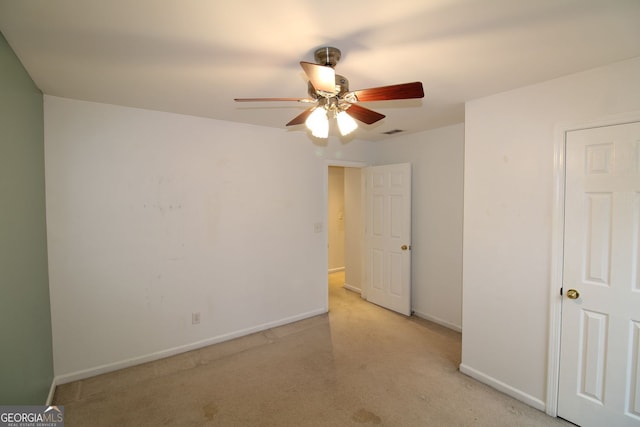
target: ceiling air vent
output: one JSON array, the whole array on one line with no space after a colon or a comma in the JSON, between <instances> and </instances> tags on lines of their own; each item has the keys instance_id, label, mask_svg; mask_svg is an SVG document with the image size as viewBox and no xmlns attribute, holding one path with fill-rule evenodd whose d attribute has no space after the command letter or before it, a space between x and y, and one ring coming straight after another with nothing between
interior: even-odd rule
<instances>
[{"instance_id":1,"label":"ceiling air vent","mask_svg":"<svg viewBox=\"0 0 640 427\"><path fill-rule=\"evenodd\" d=\"M394 129L389 131L383 132L382 133L382 134L391 135L399 133L404 132L404 130L398 129Z\"/></svg>"}]
</instances>

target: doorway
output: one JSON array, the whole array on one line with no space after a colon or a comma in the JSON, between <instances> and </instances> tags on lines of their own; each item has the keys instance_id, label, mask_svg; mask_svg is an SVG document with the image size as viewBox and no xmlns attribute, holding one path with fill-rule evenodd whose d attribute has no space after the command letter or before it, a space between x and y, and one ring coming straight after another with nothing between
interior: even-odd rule
<instances>
[{"instance_id":1,"label":"doorway","mask_svg":"<svg viewBox=\"0 0 640 427\"><path fill-rule=\"evenodd\" d=\"M411 314L411 163L404 163L335 170L330 168L337 165L329 165L327 176L327 216L327 234L328 258L332 258L331 272L344 271L345 288L360 293L361 297L375 304L407 316ZM335 245L341 250L334 257L329 237L330 232L335 239ZM337 194L336 201L331 201L332 209L328 200ZM336 191L329 191L329 185L335 186ZM335 233L331 233L331 226L336 227ZM333 177L329 180L329 171Z\"/></svg>"},{"instance_id":2,"label":"doorway","mask_svg":"<svg viewBox=\"0 0 640 427\"><path fill-rule=\"evenodd\" d=\"M329 165L327 183L328 187L327 206L328 262L328 273L334 281L341 280L344 288L363 295L362 276L362 251L363 231L361 170L359 166Z\"/></svg>"}]
</instances>

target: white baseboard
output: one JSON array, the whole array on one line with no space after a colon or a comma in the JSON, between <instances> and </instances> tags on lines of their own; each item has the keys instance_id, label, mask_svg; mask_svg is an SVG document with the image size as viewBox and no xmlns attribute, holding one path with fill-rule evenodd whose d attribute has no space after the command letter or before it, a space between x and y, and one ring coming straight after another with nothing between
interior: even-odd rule
<instances>
[{"instance_id":1,"label":"white baseboard","mask_svg":"<svg viewBox=\"0 0 640 427\"><path fill-rule=\"evenodd\" d=\"M546 410L545 402L528 394L492 377L482 373L470 367L460 363L459 369L462 373L492 387L493 388L543 412L547 411Z\"/></svg>"},{"instance_id":2,"label":"white baseboard","mask_svg":"<svg viewBox=\"0 0 640 427\"><path fill-rule=\"evenodd\" d=\"M355 292L359 294L361 294L361 289L357 287L351 285L347 283L346 283L342 286L346 289Z\"/></svg>"},{"instance_id":3,"label":"white baseboard","mask_svg":"<svg viewBox=\"0 0 640 427\"><path fill-rule=\"evenodd\" d=\"M429 315L418 311L413 311L413 314L418 317L432 322L453 330L457 332L462 332L461 326L457 325L434 316Z\"/></svg>"},{"instance_id":4,"label":"white baseboard","mask_svg":"<svg viewBox=\"0 0 640 427\"><path fill-rule=\"evenodd\" d=\"M52 404L54 395L56 389L57 383L56 377L55 376L52 380L52 381L47 399L45 403L46 406L50 406Z\"/></svg>"},{"instance_id":5,"label":"white baseboard","mask_svg":"<svg viewBox=\"0 0 640 427\"><path fill-rule=\"evenodd\" d=\"M338 267L336 268L327 269L329 274L344 271L345 269L345 267Z\"/></svg>"},{"instance_id":6,"label":"white baseboard","mask_svg":"<svg viewBox=\"0 0 640 427\"><path fill-rule=\"evenodd\" d=\"M319 309L304 313L229 333L187 344L128 359L56 376L52 385L52 389L55 390L55 385L59 385L84 379L106 373L153 361L219 343L251 334L308 318L327 313L327 309Z\"/></svg>"}]
</instances>

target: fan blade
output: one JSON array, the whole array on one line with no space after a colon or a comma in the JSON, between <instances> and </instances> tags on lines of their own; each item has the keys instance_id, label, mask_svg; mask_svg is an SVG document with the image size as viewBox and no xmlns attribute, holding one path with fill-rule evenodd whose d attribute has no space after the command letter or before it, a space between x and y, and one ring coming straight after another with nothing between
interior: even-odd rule
<instances>
[{"instance_id":1,"label":"fan blade","mask_svg":"<svg viewBox=\"0 0 640 427\"><path fill-rule=\"evenodd\" d=\"M234 101L239 102L251 102L274 101L287 101L308 102L314 102L314 100L303 98L235 98Z\"/></svg>"},{"instance_id":2,"label":"fan blade","mask_svg":"<svg viewBox=\"0 0 640 427\"><path fill-rule=\"evenodd\" d=\"M352 92L360 102L406 99L420 98L424 97L423 87L421 82L414 82L412 83L408 83L374 88L359 90Z\"/></svg>"},{"instance_id":3,"label":"fan blade","mask_svg":"<svg viewBox=\"0 0 640 427\"><path fill-rule=\"evenodd\" d=\"M372 124L384 118L386 116L374 111L355 104L351 104L349 108L345 110L347 114L354 118L367 124Z\"/></svg>"},{"instance_id":4,"label":"fan blade","mask_svg":"<svg viewBox=\"0 0 640 427\"><path fill-rule=\"evenodd\" d=\"M298 125L304 123L315 107L310 107L297 116L285 125L287 126Z\"/></svg>"},{"instance_id":5,"label":"fan blade","mask_svg":"<svg viewBox=\"0 0 640 427\"><path fill-rule=\"evenodd\" d=\"M312 63L306 62L299 62L312 85L317 90L331 93L335 93L335 72L333 68Z\"/></svg>"}]
</instances>

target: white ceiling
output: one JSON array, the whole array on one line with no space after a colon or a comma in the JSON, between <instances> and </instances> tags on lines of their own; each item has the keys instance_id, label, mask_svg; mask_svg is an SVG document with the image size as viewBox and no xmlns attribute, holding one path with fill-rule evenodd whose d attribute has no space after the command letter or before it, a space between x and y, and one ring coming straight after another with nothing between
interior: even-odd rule
<instances>
[{"instance_id":1,"label":"white ceiling","mask_svg":"<svg viewBox=\"0 0 640 427\"><path fill-rule=\"evenodd\" d=\"M389 138L381 133L395 128L415 132L464 121L464 101L615 62L640 55L640 0L232 0L0 0L0 29L41 91L50 95L166 111L285 129L285 124L308 106L300 103L234 103L236 97L307 97L305 77L298 61L314 62L313 51L320 46L337 46L343 53L335 71L349 79L351 90L422 80L426 95L425 99L368 103L364 106L387 115L386 119L371 126L362 124L355 138L370 140ZM303 133L303 125L286 130Z\"/></svg>"}]
</instances>

